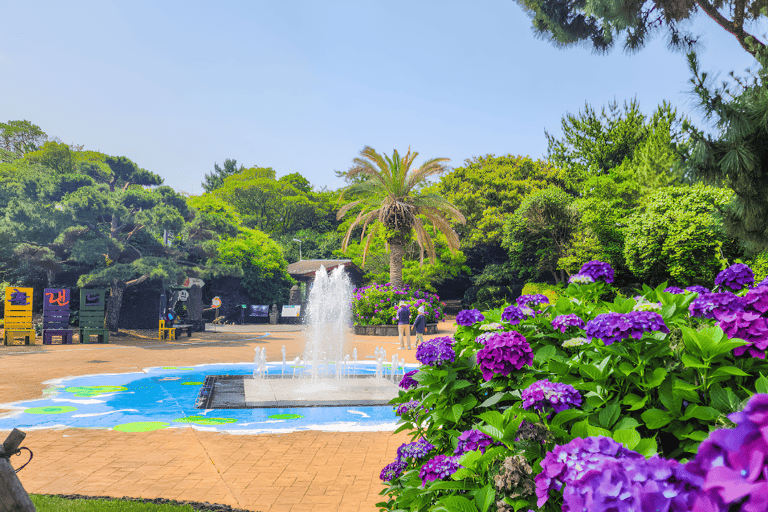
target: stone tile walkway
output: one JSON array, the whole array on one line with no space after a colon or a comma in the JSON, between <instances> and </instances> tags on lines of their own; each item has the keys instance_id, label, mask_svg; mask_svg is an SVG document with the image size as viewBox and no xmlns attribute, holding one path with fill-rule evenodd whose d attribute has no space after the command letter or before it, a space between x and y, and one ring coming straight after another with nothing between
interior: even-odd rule
<instances>
[{"instance_id":1,"label":"stone tile walkway","mask_svg":"<svg viewBox=\"0 0 768 512\"><path fill-rule=\"evenodd\" d=\"M23 444L35 452L34 460L18 474L28 492L44 494L78 494L207 501L261 512L306 511L373 511L375 503L381 500L379 474L383 466L394 460L397 447L409 440L404 433L394 435L390 432L334 432L306 431L277 435L238 435L200 431L189 428L175 428L143 433L129 433L90 429L30 430ZM301 354L304 347L303 332L272 332L263 338L264 328L250 332L224 333L199 333L171 342L123 336L112 337L110 345L34 346L0 346L0 403L41 398L45 380L86 374L128 372L151 366L253 361L254 348L267 347L268 361L279 360L281 347L285 345L289 360ZM354 336L352 348L357 347L360 360L372 355L375 347L385 347L389 357L396 353L408 363L415 363L415 350L399 350L397 337ZM452 324L440 324L440 336L453 331ZM0 438L4 440L8 432L0 432Z\"/></svg>"}]
</instances>

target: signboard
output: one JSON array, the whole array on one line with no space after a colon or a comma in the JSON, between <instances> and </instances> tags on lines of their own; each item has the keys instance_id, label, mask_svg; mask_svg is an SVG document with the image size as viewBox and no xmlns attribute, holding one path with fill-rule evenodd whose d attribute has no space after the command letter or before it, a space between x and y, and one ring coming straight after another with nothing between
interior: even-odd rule
<instances>
[{"instance_id":1,"label":"signboard","mask_svg":"<svg viewBox=\"0 0 768 512\"><path fill-rule=\"evenodd\" d=\"M189 292L185 290L180 290L178 293L178 300L184 302L185 300L186 302L189 297Z\"/></svg>"},{"instance_id":2,"label":"signboard","mask_svg":"<svg viewBox=\"0 0 768 512\"><path fill-rule=\"evenodd\" d=\"M220 298L220 297L216 296L212 301L212 307L214 308L218 308L221 306L222 302Z\"/></svg>"},{"instance_id":3,"label":"signboard","mask_svg":"<svg viewBox=\"0 0 768 512\"><path fill-rule=\"evenodd\" d=\"M288 318L297 318L300 316L301 306L299 305L282 305L282 311L281 316Z\"/></svg>"},{"instance_id":4,"label":"signboard","mask_svg":"<svg viewBox=\"0 0 768 512\"><path fill-rule=\"evenodd\" d=\"M205 285L204 281L198 278L187 278L183 281L182 286L187 287L195 286L199 286L201 287Z\"/></svg>"},{"instance_id":5,"label":"signboard","mask_svg":"<svg viewBox=\"0 0 768 512\"><path fill-rule=\"evenodd\" d=\"M269 313L269 305L250 305L250 316L257 317L268 317Z\"/></svg>"}]
</instances>

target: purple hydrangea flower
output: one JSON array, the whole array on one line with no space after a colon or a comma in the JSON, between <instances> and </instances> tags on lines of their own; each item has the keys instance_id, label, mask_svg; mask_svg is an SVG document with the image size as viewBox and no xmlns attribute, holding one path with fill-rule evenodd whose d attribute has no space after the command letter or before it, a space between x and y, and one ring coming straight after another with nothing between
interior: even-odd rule
<instances>
[{"instance_id":1,"label":"purple hydrangea flower","mask_svg":"<svg viewBox=\"0 0 768 512\"><path fill-rule=\"evenodd\" d=\"M397 450L398 460L413 459L417 460L426 457L430 451L436 448L424 438L414 442L402 444Z\"/></svg>"},{"instance_id":2,"label":"purple hydrangea flower","mask_svg":"<svg viewBox=\"0 0 768 512\"><path fill-rule=\"evenodd\" d=\"M722 293L715 293L701 294L693 300L689 306L689 313L691 317L699 317L709 319L713 319L719 314L742 310L745 307L741 298L730 292L724 292Z\"/></svg>"},{"instance_id":3,"label":"purple hydrangea flower","mask_svg":"<svg viewBox=\"0 0 768 512\"><path fill-rule=\"evenodd\" d=\"M566 333L565 332L569 326L574 326L581 329L585 328L585 323L578 315L574 314L568 314L566 315L560 315L554 318L551 323L552 327L556 330L558 330L562 333Z\"/></svg>"},{"instance_id":4,"label":"purple hydrangea flower","mask_svg":"<svg viewBox=\"0 0 768 512\"><path fill-rule=\"evenodd\" d=\"M761 359L765 359L768 346L768 321L758 313L751 311L735 311L718 314L717 317L720 328L724 331L729 338L741 338L749 344L734 348L734 355L738 356L742 355L745 351L749 351L751 356Z\"/></svg>"},{"instance_id":5,"label":"purple hydrangea flower","mask_svg":"<svg viewBox=\"0 0 768 512\"><path fill-rule=\"evenodd\" d=\"M660 314L650 311L632 311L627 313L617 313L613 312L601 314L586 324L587 338L601 338L606 345L631 337L639 340L645 332L661 331L659 332L670 333Z\"/></svg>"},{"instance_id":6,"label":"purple hydrangea flower","mask_svg":"<svg viewBox=\"0 0 768 512\"><path fill-rule=\"evenodd\" d=\"M383 481L388 482L400 476L407 466L407 462L397 460L391 463L384 467L379 478Z\"/></svg>"},{"instance_id":7,"label":"purple hydrangea flower","mask_svg":"<svg viewBox=\"0 0 768 512\"><path fill-rule=\"evenodd\" d=\"M767 276L759 283L755 286L768 286L768 276Z\"/></svg>"},{"instance_id":8,"label":"purple hydrangea flower","mask_svg":"<svg viewBox=\"0 0 768 512\"><path fill-rule=\"evenodd\" d=\"M664 292L675 294L683 294L684 290L681 288L675 286L671 286L664 289Z\"/></svg>"},{"instance_id":9,"label":"purple hydrangea flower","mask_svg":"<svg viewBox=\"0 0 768 512\"><path fill-rule=\"evenodd\" d=\"M573 283L581 285L582 284L591 284L596 281L589 275L583 274L573 274L569 279L569 284Z\"/></svg>"},{"instance_id":10,"label":"purple hydrangea flower","mask_svg":"<svg viewBox=\"0 0 768 512\"><path fill-rule=\"evenodd\" d=\"M419 370L418 369L407 372L399 383L399 387L405 390L409 390L418 386L418 382L412 378Z\"/></svg>"},{"instance_id":11,"label":"purple hydrangea flower","mask_svg":"<svg viewBox=\"0 0 768 512\"><path fill-rule=\"evenodd\" d=\"M744 286L748 286L754 284L754 273L750 267L741 263L737 263L720 272L715 279L715 285L730 289L734 291L741 290Z\"/></svg>"},{"instance_id":12,"label":"purple hydrangea flower","mask_svg":"<svg viewBox=\"0 0 768 512\"><path fill-rule=\"evenodd\" d=\"M695 293L704 294L710 293L710 290L702 286L698 285L693 285L688 287L684 290Z\"/></svg>"},{"instance_id":13,"label":"purple hydrangea flower","mask_svg":"<svg viewBox=\"0 0 768 512\"><path fill-rule=\"evenodd\" d=\"M549 299L545 295L541 294L529 294L527 295L522 295L517 298L516 303L519 306L525 306L531 304L537 305L540 304L549 304Z\"/></svg>"},{"instance_id":14,"label":"purple hydrangea flower","mask_svg":"<svg viewBox=\"0 0 768 512\"><path fill-rule=\"evenodd\" d=\"M485 341L485 346L477 352L476 356L478 364L485 380L490 381L496 373L505 377L510 374L513 369L518 370L527 365L531 365L533 361L532 351L525 337L516 331L510 331L494 334Z\"/></svg>"},{"instance_id":15,"label":"purple hydrangea flower","mask_svg":"<svg viewBox=\"0 0 768 512\"><path fill-rule=\"evenodd\" d=\"M711 432L708 438L702 442L694 459L686 464L685 469L705 481L692 510L697 512L729 510L729 505L747 499L740 506L739 510L753 512L761 512L766 510L768 491L768 474L765 470L768 455L768 394L755 394L749 401L743 411L730 414L728 418L736 424L735 429L722 429Z\"/></svg>"},{"instance_id":16,"label":"purple hydrangea flower","mask_svg":"<svg viewBox=\"0 0 768 512\"><path fill-rule=\"evenodd\" d=\"M472 309L470 310L463 310L458 313L456 317L456 324L464 326L469 326L481 321L485 319L484 315L477 309Z\"/></svg>"},{"instance_id":17,"label":"purple hydrangea flower","mask_svg":"<svg viewBox=\"0 0 768 512\"><path fill-rule=\"evenodd\" d=\"M455 359L455 352L452 346L455 340L449 336L445 336L431 339L420 344L417 349L415 357L424 365L434 366L438 366L444 362L453 362Z\"/></svg>"},{"instance_id":18,"label":"purple hydrangea flower","mask_svg":"<svg viewBox=\"0 0 768 512\"><path fill-rule=\"evenodd\" d=\"M517 325L520 321L525 319L527 316L533 316L527 313L533 311L528 308L522 308L514 306L507 306L504 310L501 316L501 319L513 325Z\"/></svg>"},{"instance_id":19,"label":"purple hydrangea flower","mask_svg":"<svg viewBox=\"0 0 768 512\"><path fill-rule=\"evenodd\" d=\"M768 312L768 286L762 285L758 285L757 287L750 289L746 295L740 300L746 311L753 311L762 315Z\"/></svg>"},{"instance_id":20,"label":"purple hydrangea flower","mask_svg":"<svg viewBox=\"0 0 768 512\"><path fill-rule=\"evenodd\" d=\"M579 271L578 274L582 275L586 275L590 277L595 281L601 280L608 284L612 283L614 279L614 271L611 266L607 263L595 260L593 260L584 264Z\"/></svg>"},{"instance_id":21,"label":"purple hydrangea flower","mask_svg":"<svg viewBox=\"0 0 768 512\"><path fill-rule=\"evenodd\" d=\"M463 432L458 438L458 445L454 452L455 455L461 455L467 452L479 450L484 453L487 447L493 444L493 439L486 434L478 430L472 429Z\"/></svg>"},{"instance_id":22,"label":"purple hydrangea flower","mask_svg":"<svg viewBox=\"0 0 768 512\"><path fill-rule=\"evenodd\" d=\"M421 408L421 404L418 400L413 400L402 404L397 407L396 412L397 416L402 416L407 413L414 411Z\"/></svg>"},{"instance_id":23,"label":"purple hydrangea flower","mask_svg":"<svg viewBox=\"0 0 768 512\"><path fill-rule=\"evenodd\" d=\"M572 407L579 407L583 401L579 393L573 386L566 384L557 382L553 383L546 379L534 383L523 391L521 396L523 400L523 408L528 409L533 409L540 412L550 407L557 413Z\"/></svg>"},{"instance_id":24,"label":"purple hydrangea flower","mask_svg":"<svg viewBox=\"0 0 768 512\"><path fill-rule=\"evenodd\" d=\"M458 461L460 457L456 456L452 456L438 455L425 463L420 470L420 474L419 475L422 481L422 485L426 485L427 481L443 480L449 477L461 467Z\"/></svg>"}]
</instances>

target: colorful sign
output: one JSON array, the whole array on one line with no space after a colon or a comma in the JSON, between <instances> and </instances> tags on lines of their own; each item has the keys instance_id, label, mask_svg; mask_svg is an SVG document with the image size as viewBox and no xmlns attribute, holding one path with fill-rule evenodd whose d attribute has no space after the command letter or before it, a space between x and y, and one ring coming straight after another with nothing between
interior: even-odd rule
<instances>
[{"instance_id":1,"label":"colorful sign","mask_svg":"<svg viewBox=\"0 0 768 512\"><path fill-rule=\"evenodd\" d=\"M183 281L182 286L186 287L197 286L203 287L205 283L204 282L204 281L198 278L187 278Z\"/></svg>"},{"instance_id":2,"label":"colorful sign","mask_svg":"<svg viewBox=\"0 0 768 512\"><path fill-rule=\"evenodd\" d=\"M283 305L281 316L291 318L297 318L300 316L301 306L299 305Z\"/></svg>"},{"instance_id":3,"label":"colorful sign","mask_svg":"<svg viewBox=\"0 0 768 512\"><path fill-rule=\"evenodd\" d=\"M213 308L217 308L221 307L222 303L222 300L217 295L212 301L212 306Z\"/></svg>"},{"instance_id":4,"label":"colorful sign","mask_svg":"<svg viewBox=\"0 0 768 512\"><path fill-rule=\"evenodd\" d=\"M29 309L31 312L32 306L32 300L33 288L27 288L7 287L5 297L6 306L8 306L15 310L25 310Z\"/></svg>"}]
</instances>

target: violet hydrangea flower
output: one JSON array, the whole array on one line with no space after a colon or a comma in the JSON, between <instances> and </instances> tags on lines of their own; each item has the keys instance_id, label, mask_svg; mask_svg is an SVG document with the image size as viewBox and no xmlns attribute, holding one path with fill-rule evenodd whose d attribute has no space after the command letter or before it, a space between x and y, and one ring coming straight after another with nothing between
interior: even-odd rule
<instances>
[{"instance_id":1,"label":"violet hydrangea flower","mask_svg":"<svg viewBox=\"0 0 768 512\"><path fill-rule=\"evenodd\" d=\"M528 308L522 308L514 306L507 306L504 310L501 316L501 319L513 325L517 325L522 320L529 316L533 316L528 313L533 311Z\"/></svg>"},{"instance_id":2,"label":"violet hydrangea flower","mask_svg":"<svg viewBox=\"0 0 768 512\"><path fill-rule=\"evenodd\" d=\"M432 366L438 366L445 362L453 362L455 359L455 352L452 346L455 340L449 336L444 336L425 341L418 346L415 356L418 361L425 365Z\"/></svg>"},{"instance_id":3,"label":"violet hydrangea flower","mask_svg":"<svg viewBox=\"0 0 768 512\"><path fill-rule=\"evenodd\" d=\"M420 470L420 474L419 475L422 481L422 485L426 485L427 481L443 480L449 477L459 469L460 465L458 456L452 456L438 455L425 463Z\"/></svg>"},{"instance_id":4,"label":"violet hydrangea flower","mask_svg":"<svg viewBox=\"0 0 768 512\"><path fill-rule=\"evenodd\" d=\"M476 429L472 429L463 432L458 438L458 445L454 452L455 455L461 455L467 452L479 450L484 453L487 447L493 444L493 439L488 435Z\"/></svg>"},{"instance_id":5,"label":"violet hydrangea flower","mask_svg":"<svg viewBox=\"0 0 768 512\"><path fill-rule=\"evenodd\" d=\"M406 402L400 405L396 409L396 414L399 416L403 416L403 415L419 409L421 408L421 403L416 400L411 400L413 401Z\"/></svg>"},{"instance_id":6,"label":"violet hydrangea flower","mask_svg":"<svg viewBox=\"0 0 768 512\"><path fill-rule=\"evenodd\" d=\"M685 290L690 292L702 294L710 293L710 290L705 287L698 285L694 285L687 287Z\"/></svg>"},{"instance_id":7,"label":"violet hydrangea flower","mask_svg":"<svg viewBox=\"0 0 768 512\"><path fill-rule=\"evenodd\" d=\"M661 331L659 332L670 333L660 314L650 311L632 311L627 313L617 313L613 312L601 314L588 322L586 326L586 333L589 338L601 338L606 346L618 341L631 337L639 340L645 332Z\"/></svg>"},{"instance_id":8,"label":"violet hydrangea flower","mask_svg":"<svg viewBox=\"0 0 768 512\"><path fill-rule=\"evenodd\" d=\"M518 370L527 365L531 365L533 361L532 349L523 335L515 331L510 331L494 334L485 341L485 346L476 353L477 362L485 380L490 381L496 373L505 377L510 374L513 369Z\"/></svg>"},{"instance_id":9,"label":"violet hydrangea flower","mask_svg":"<svg viewBox=\"0 0 768 512\"><path fill-rule=\"evenodd\" d=\"M569 279L569 284L573 283L581 285L582 284L591 284L595 282L594 278L589 275L583 274L573 274Z\"/></svg>"},{"instance_id":10,"label":"violet hydrangea flower","mask_svg":"<svg viewBox=\"0 0 768 512\"><path fill-rule=\"evenodd\" d=\"M412 377L420 370L416 369L408 372L404 375L399 384L400 389L408 390L417 387L419 383Z\"/></svg>"},{"instance_id":11,"label":"violet hydrangea flower","mask_svg":"<svg viewBox=\"0 0 768 512\"><path fill-rule=\"evenodd\" d=\"M582 402L582 398L578 391L571 385L557 382L553 383L546 379L534 383L524 390L521 395L524 409L533 409L540 412L550 407L557 413L572 407L579 407Z\"/></svg>"},{"instance_id":12,"label":"violet hydrangea flower","mask_svg":"<svg viewBox=\"0 0 768 512\"><path fill-rule=\"evenodd\" d=\"M586 275L590 277L595 281L601 280L610 285L614 280L614 271L611 266L607 263L595 260L593 260L584 264L578 272L579 275Z\"/></svg>"},{"instance_id":13,"label":"violet hydrangea flower","mask_svg":"<svg viewBox=\"0 0 768 512\"><path fill-rule=\"evenodd\" d=\"M558 330L562 333L566 333L565 332L569 326L574 326L581 329L585 328L585 323L578 315L574 314L568 314L566 315L560 315L554 318L551 323L552 327L556 330Z\"/></svg>"},{"instance_id":14,"label":"violet hydrangea flower","mask_svg":"<svg viewBox=\"0 0 768 512\"><path fill-rule=\"evenodd\" d=\"M754 284L754 273L750 267L741 263L737 263L720 272L715 279L715 285L723 287L735 291L741 290L744 286L748 286Z\"/></svg>"},{"instance_id":15,"label":"violet hydrangea flower","mask_svg":"<svg viewBox=\"0 0 768 512\"><path fill-rule=\"evenodd\" d=\"M709 319L716 318L717 315L742 310L744 306L742 298L730 292L723 292L721 293L715 293L701 294L693 300L689 306L689 313L691 317L699 317Z\"/></svg>"},{"instance_id":16,"label":"violet hydrangea flower","mask_svg":"<svg viewBox=\"0 0 768 512\"><path fill-rule=\"evenodd\" d=\"M380 480L388 482L399 477L407 466L407 462L397 460L391 463L384 467L380 475Z\"/></svg>"},{"instance_id":17,"label":"violet hydrangea flower","mask_svg":"<svg viewBox=\"0 0 768 512\"><path fill-rule=\"evenodd\" d=\"M736 311L719 314L717 317L720 327L729 338L741 338L749 344L734 348L734 355L739 356L748 351L751 356L761 359L765 359L768 346L768 321L758 313L751 311Z\"/></svg>"},{"instance_id":18,"label":"violet hydrangea flower","mask_svg":"<svg viewBox=\"0 0 768 512\"><path fill-rule=\"evenodd\" d=\"M479 310L475 309L469 310L463 310L458 313L456 317L456 324L463 326L469 326L484 320L484 316Z\"/></svg>"},{"instance_id":19,"label":"violet hydrangea flower","mask_svg":"<svg viewBox=\"0 0 768 512\"><path fill-rule=\"evenodd\" d=\"M762 285L758 285L757 287L750 289L746 295L740 300L746 311L754 311L762 315L768 312L768 286Z\"/></svg>"},{"instance_id":20,"label":"violet hydrangea flower","mask_svg":"<svg viewBox=\"0 0 768 512\"><path fill-rule=\"evenodd\" d=\"M541 294L529 294L527 295L522 295L517 298L516 303L520 306L526 306L532 304L536 305L541 304L549 304L549 299L545 295Z\"/></svg>"},{"instance_id":21,"label":"violet hydrangea flower","mask_svg":"<svg viewBox=\"0 0 768 512\"><path fill-rule=\"evenodd\" d=\"M664 292L675 294L683 294L684 290L681 288L675 286L671 286L664 289Z\"/></svg>"},{"instance_id":22,"label":"violet hydrangea flower","mask_svg":"<svg viewBox=\"0 0 768 512\"><path fill-rule=\"evenodd\" d=\"M414 442L402 444L397 450L398 460L412 459L416 460L421 459L427 456L429 452L435 449L435 446L430 443L424 438Z\"/></svg>"}]
</instances>

